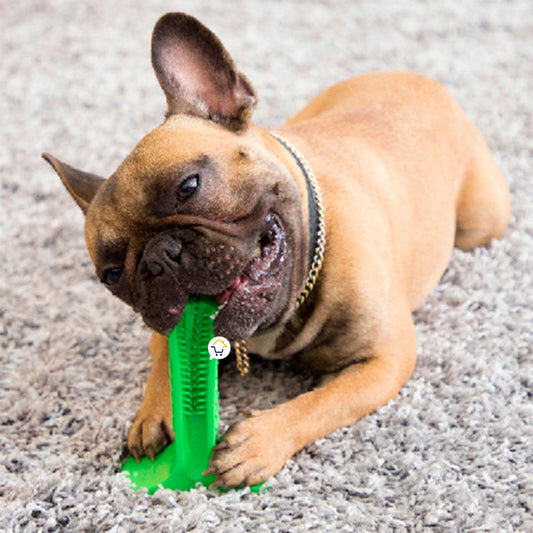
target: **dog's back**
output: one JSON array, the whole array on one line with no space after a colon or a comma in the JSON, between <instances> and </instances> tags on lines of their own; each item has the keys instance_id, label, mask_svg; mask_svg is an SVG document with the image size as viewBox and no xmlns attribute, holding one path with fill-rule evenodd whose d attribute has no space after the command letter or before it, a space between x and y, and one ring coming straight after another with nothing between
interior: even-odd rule
<instances>
[{"instance_id":1,"label":"dog's back","mask_svg":"<svg viewBox=\"0 0 533 533\"><path fill-rule=\"evenodd\" d=\"M510 204L508 188L482 136L442 84L415 73L398 71L365 74L337 84L317 95L307 106L288 121L284 129L310 146L309 153L328 154L337 161L329 168L323 157L314 164L322 178L322 185L326 195L335 196L334 204L339 206L341 195L356 209L362 209L368 225L368 212L377 211L381 217L384 209L392 227L395 248L407 273L411 307L415 307L437 283L448 262L453 246L467 249L486 244L493 238L501 237L508 223ZM372 230L374 242L378 239L376 232L381 222L376 219ZM339 173L339 160L344 160L345 171Z\"/></svg>"}]
</instances>

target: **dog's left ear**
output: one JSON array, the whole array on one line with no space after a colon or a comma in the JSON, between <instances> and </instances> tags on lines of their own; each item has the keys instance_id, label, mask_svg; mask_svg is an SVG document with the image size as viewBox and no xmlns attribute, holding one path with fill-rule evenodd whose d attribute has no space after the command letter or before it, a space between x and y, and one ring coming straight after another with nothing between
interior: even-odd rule
<instances>
[{"instance_id":1,"label":"dog's left ear","mask_svg":"<svg viewBox=\"0 0 533 533\"><path fill-rule=\"evenodd\" d=\"M100 187L106 180L97 175L85 172L70 166L47 153L43 153L42 156L55 170L68 191L72 197L86 215L90 203Z\"/></svg>"},{"instance_id":2,"label":"dog's left ear","mask_svg":"<svg viewBox=\"0 0 533 533\"><path fill-rule=\"evenodd\" d=\"M152 34L152 63L161 86L167 98L169 114L184 113L212 120L236 132L244 130L250 122L252 112L257 102L255 90L243 74L237 70L231 57L215 34L193 17L182 13L167 13L157 23Z\"/></svg>"}]
</instances>

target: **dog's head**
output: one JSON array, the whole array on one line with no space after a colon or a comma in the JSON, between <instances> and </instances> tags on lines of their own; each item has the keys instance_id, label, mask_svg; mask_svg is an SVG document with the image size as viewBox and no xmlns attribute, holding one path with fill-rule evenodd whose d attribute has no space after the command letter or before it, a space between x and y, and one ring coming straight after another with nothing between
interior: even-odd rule
<instances>
[{"instance_id":1,"label":"dog's head","mask_svg":"<svg viewBox=\"0 0 533 533\"><path fill-rule=\"evenodd\" d=\"M232 339L246 337L286 319L292 313L298 292L307 268L307 240L300 192L290 174L275 155L265 147L264 134L249 121L257 100L253 87L239 71L216 36L192 17L177 12L163 16L156 25L152 39L152 63L168 103L168 113L164 122L141 141L108 180L75 169L49 155L43 155L57 172L71 195L86 215L85 233L87 245L98 277L111 292L138 311L150 327L165 335L178 323L190 293L214 295L221 306L213 327L216 333Z\"/></svg>"}]
</instances>

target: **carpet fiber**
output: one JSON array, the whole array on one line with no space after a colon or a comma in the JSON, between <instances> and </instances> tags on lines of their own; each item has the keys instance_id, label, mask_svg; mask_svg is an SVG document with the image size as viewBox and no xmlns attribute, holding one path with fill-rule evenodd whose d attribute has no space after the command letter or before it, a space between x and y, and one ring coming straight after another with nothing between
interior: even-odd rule
<instances>
[{"instance_id":1,"label":"carpet fiber","mask_svg":"<svg viewBox=\"0 0 533 533\"><path fill-rule=\"evenodd\" d=\"M530 0L410 1L361 0L356 2L314 1L115 1L27 0L1 3L0 172L0 531L186 532L429 531L533 531L532 403L533 297L533 118L533 5ZM137 316L98 285L83 240L83 216L39 154L44 150L88 171L109 175L142 135L162 121L165 100L149 64L149 43L152 26L163 12L179 9L193 14L216 31L261 95L255 121L266 127L276 127L324 87L360 72L389 69L411 69L443 81L485 135L513 191L513 217L505 239L470 254L456 251L440 285L415 313L420 357L414 375L395 400L353 426L342 429L300 451L268 484L270 489L257 496L246 490L224 494L198 489L186 494L160 490L154 497L130 490L126 478L118 473L128 427L139 404L150 364L147 349L148 333ZM236 420L245 409L269 407L314 386L310 377L298 375L289 365L253 360L251 377L243 381L232 368L221 379L221 419L226 426Z\"/></svg>"}]
</instances>

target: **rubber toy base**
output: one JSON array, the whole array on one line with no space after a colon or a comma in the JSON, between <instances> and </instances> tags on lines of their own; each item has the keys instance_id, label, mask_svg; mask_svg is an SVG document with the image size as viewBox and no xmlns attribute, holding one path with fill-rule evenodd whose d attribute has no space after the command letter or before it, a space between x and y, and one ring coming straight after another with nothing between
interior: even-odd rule
<instances>
[{"instance_id":1,"label":"rubber toy base","mask_svg":"<svg viewBox=\"0 0 533 533\"><path fill-rule=\"evenodd\" d=\"M128 473L136 491L142 488L147 488L149 494L153 494L160 488L166 488L174 490L187 491L196 488L199 483L207 487L217 480L215 475L204 476L197 472L190 476L184 475L183 472L178 472L175 466L175 443L172 443L154 458L156 459L152 462L147 456L142 457L138 463L133 457L128 458L124 464L122 470ZM249 487L253 493L259 493L263 483ZM223 492L229 492L224 489L217 489Z\"/></svg>"}]
</instances>

